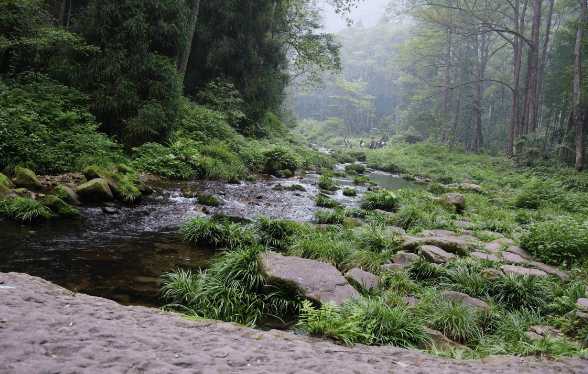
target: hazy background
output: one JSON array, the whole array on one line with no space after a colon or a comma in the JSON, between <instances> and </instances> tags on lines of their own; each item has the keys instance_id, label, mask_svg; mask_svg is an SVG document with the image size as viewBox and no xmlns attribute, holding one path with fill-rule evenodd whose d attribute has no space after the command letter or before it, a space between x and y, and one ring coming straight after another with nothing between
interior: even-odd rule
<instances>
[{"instance_id":1,"label":"hazy background","mask_svg":"<svg viewBox=\"0 0 588 374\"><path fill-rule=\"evenodd\" d=\"M387 4L390 0L365 0L359 7L353 10L352 16L355 26L363 25L365 27L376 25L383 15ZM345 20L334 12L333 8L324 1L320 2L323 9L323 13L325 24L325 30L328 32L338 32L347 27Z\"/></svg>"}]
</instances>

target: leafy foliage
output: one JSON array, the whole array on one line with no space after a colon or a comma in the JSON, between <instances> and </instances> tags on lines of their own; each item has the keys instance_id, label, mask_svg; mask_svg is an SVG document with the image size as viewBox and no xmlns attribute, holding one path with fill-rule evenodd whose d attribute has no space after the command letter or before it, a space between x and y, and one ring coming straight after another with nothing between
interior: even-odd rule
<instances>
[{"instance_id":1,"label":"leafy foliage","mask_svg":"<svg viewBox=\"0 0 588 374\"><path fill-rule=\"evenodd\" d=\"M375 192L367 192L364 196L362 204L362 209L374 210L379 209L387 211L392 211L396 209L399 204L399 200L397 196L393 192L385 190L380 190Z\"/></svg>"}]
</instances>

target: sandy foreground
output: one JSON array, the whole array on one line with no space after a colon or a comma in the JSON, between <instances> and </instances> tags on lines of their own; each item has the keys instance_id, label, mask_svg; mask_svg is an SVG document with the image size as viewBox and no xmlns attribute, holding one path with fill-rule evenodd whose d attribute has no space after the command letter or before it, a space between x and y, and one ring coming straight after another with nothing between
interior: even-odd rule
<instances>
[{"instance_id":1,"label":"sandy foreground","mask_svg":"<svg viewBox=\"0 0 588 374\"><path fill-rule=\"evenodd\" d=\"M141 307L126 307L109 300L71 292L41 279L24 274L0 273L0 373L36 374L41 373L273 373L474 373L588 373L588 360L572 359L559 361L513 358L492 358L480 361L452 361L429 356L420 352L389 347L343 347L327 341L298 336L286 332L274 331L265 332L226 323L210 321L193 322L176 315Z\"/></svg>"}]
</instances>

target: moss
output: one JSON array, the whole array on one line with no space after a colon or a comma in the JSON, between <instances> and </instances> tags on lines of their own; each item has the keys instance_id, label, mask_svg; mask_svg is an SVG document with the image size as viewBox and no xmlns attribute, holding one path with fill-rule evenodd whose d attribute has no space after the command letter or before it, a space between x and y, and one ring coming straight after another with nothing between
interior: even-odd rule
<instances>
[{"instance_id":1,"label":"moss","mask_svg":"<svg viewBox=\"0 0 588 374\"><path fill-rule=\"evenodd\" d=\"M15 169L15 173L14 182L18 187L22 187L31 189L35 189L37 190L42 188L42 185L33 170L18 166Z\"/></svg>"},{"instance_id":2,"label":"moss","mask_svg":"<svg viewBox=\"0 0 588 374\"><path fill-rule=\"evenodd\" d=\"M57 196L53 195L49 195L41 200L41 203L47 207L56 215L62 217L72 217L79 216L80 213L79 210L68 204Z\"/></svg>"},{"instance_id":3,"label":"moss","mask_svg":"<svg viewBox=\"0 0 588 374\"><path fill-rule=\"evenodd\" d=\"M343 191L343 195L349 197L353 197L357 196L357 190L353 188L345 188Z\"/></svg>"},{"instance_id":4,"label":"moss","mask_svg":"<svg viewBox=\"0 0 588 374\"><path fill-rule=\"evenodd\" d=\"M213 207L217 207L221 205L221 200L215 196L213 195L202 193L203 194L198 194L197 198L197 202L202 205Z\"/></svg>"},{"instance_id":5,"label":"moss","mask_svg":"<svg viewBox=\"0 0 588 374\"><path fill-rule=\"evenodd\" d=\"M109 173L103 168L99 166L95 165L90 165L86 167L85 167L82 172L86 179L89 181L93 179L102 178L109 176L110 173Z\"/></svg>"}]
</instances>

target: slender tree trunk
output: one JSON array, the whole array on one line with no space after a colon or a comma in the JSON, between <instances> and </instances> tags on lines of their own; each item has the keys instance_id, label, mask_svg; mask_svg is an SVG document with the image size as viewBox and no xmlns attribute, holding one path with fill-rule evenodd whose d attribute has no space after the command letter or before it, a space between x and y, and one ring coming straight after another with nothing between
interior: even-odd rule
<instances>
[{"instance_id":1,"label":"slender tree trunk","mask_svg":"<svg viewBox=\"0 0 588 374\"><path fill-rule=\"evenodd\" d=\"M189 18L187 26L187 38L186 43L182 51L178 54L177 63L177 69L183 81L185 77L192 49L192 46L196 29L197 23L200 7L200 0L191 0L191 9Z\"/></svg>"},{"instance_id":2,"label":"slender tree trunk","mask_svg":"<svg viewBox=\"0 0 588 374\"><path fill-rule=\"evenodd\" d=\"M65 18L66 10L66 6L67 0L61 0L60 8L59 13L59 18L60 26L63 27L66 25Z\"/></svg>"},{"instance_id":3,"label":"slender tree trunk","mask_svg":"<svg viewBox=\"0 0 588 374\"><path fill-rule=\"evenodd\" d=\"M520 109L521 105L520 100L521 93L520 84L522 65L522 59L524 43L519 35L515 35L513 38L513 86L511 112L511 120L508 137L507 150L507 155L511 157L514 153L514 145L516 138L521 134L521 114ZM529 0L525 0L521 13L521 5L520 0L515 0L514 5L514 14L515 30L518 34L522 35L524 31L527 6Z\"/></svg>"},{"instance_id":4,"label":"slender tree trunk","mask_svg":"<svg viewBox=\"0 0 588 374\"><path fill-rule=\"evenodd\" d=\"M549 49L551 33L553 16L554 6L555 0L549 0L549 8L546 20L545 33L541 55L538 76L538 88L537 97L538 107L539 111L542 107L543 99L543 93L545 70L547 64L547 60L549 53ZM542 116L540 112L539 113L538 124L540 125L542 122Z\"/></svg>"},{"instance_id":5,"label":"slender tree trunk","mask_svg":"<svg viewBox=\"0 0 588 374\"><path fill-rule=\"evenodd\" d=\"M578 22L574 54L573 88L572 89L572 111L571 120L575 129L575 166L578 171L583 170L585 161L584 130L585 123L584 122L585 112L582 107L583 98L581 93L582 87L582 48L584 33L584 29L588 12L586 0L580 0L581 6L581 15Z\"/></svg>"},{"instance_id":6,"label":"slender tree trunk","mask_svg":"<svg viewBox=\"0 0 588 374\"><path fill-rule=\"evenodd\" d=\"M482 88L484 76L483 67L483 47L484 41L479 39L484 39L483 35L480 33L474 37L474 44L476 56L475 78L473 104L474 126L474 133L473 135L472 150L479 153L483 144L482 133Z\"/></svg>"},{"instance_id":7,"label":"slender tree trunk","mask_svg":"<svg viewBox=\"0 0 588 374\"><path fill-rule=\"evenodd\" d=\"M524 133L526 134L537 129L538 101L537 103L538 82L539 54L540 35L542 10L542 0L532 0L532 8L533 12L532 21L531 44L529 50L528 57L527 80L527 91L525 99L525 114Z\"/></svg>"}]
</instances>

